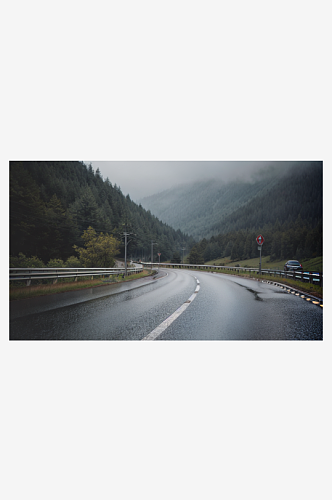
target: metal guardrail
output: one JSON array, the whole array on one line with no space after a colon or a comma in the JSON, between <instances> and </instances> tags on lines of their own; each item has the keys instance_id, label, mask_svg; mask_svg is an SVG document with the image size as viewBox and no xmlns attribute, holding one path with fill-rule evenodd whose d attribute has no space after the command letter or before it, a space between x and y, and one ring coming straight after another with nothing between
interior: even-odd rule
<instances>
[{"instance_id":1,"label":"metal guardrail","mask_svg":"<svg viewBox=\"0 0 332 500\"><path fill-rule=\"evenodd\" d=\"M319 285L319 286L323 286L323 274L318 272L309 272L287 271L280 270L274 269L262 269L261 272L262 275L277 276L301 281ZM233 266L221 266L209 265L187 264L165 263L152 263L152 266L158 266L176 268L180 269L183 268L209 270L228 270L232 271L236 273L242 271L242 272L255 273L259 274L259 268L253 268ZM151 263L141 263L147 266L151 266Z\"/></svg>"},{"instance_id":2,"label":"metal guardrail","mask_svg":"<svg viewBox=\"0 0 332 500\"><path fill-rule=\"evenodd\" d=\"M309 272L287 271L267 270L262 270L262 274L267 274L271 276L278 276L301 281L301 282L305 282L318 285L323 287L323 274L316 272Z\"/></svg>"},{"instance_id":3,"label":"metal guardrail","mask_svg":"<svg viewBox=\"0 0 332 500\"><path fill-rule=\"evenodd\" d=\"M9 281L27 281L27 286L31 285L31 280L52 279L55 284L59 278L70 278L87 277L102 276L109 277L113 275L119 276L125 272L124 268L10 268L9 273ZM254 268L231 266L222 266L189 264L163 263L142 263L142 267L127 268L127 274L138 273L142 271L143 266L152 267L161 266L163 267L183 269L221 270L228 270L236 273L243 272L254 273L259 274L259 268ZM261 272L262 275L276 276L289 278L323 286L323 274L316 272L307 272L285 271L274 269L262 269Z\"/></svg>"},{"instance_id":4,"label":"metal guardrail","mask_svg":"<svg viewBox=\"0 0 332 500\"><path fill-rule=\"evenodd\" d=\"M56 283L59 278L75 278L75 282L78 277L87 277L91 276L91 280L95 276L102 276L109 277L113 275L119 275L124 274L125 270L124 268L9 268L9 281L27 281L27 286L31 285L31 280L53 279L53 283ZM141 272L143 268L138 268L127 268L127 275Z\"/></svg>"}]
</instances>

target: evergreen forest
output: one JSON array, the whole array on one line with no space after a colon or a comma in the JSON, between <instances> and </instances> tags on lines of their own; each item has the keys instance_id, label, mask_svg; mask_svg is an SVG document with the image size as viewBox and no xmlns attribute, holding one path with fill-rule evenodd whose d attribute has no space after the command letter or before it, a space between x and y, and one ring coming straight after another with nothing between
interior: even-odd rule
<instances>
[{"instance_id":1,"label":"evergreen forest","mask_svg":"<svg viewBox=\"0 0 332 500\"><path fill-rule=\"evenodd\" d=\"M119 187L107 178L104 180L98 168L95 173L91 164L87 165L79 161L10 161L10 245L11 267L18 267L20 263L25 267L40 267L45 264L60 267L58 262L67 262L68 267L75 267L80 264L74 247L83 247L82 235L91 227L97 234L111 235L119 241L120 257L124 257L124 232L129 233L127 250L129 258L149 261L151 257L151 240L156 243L153 248L155 262L158 258L156 253L161 253L161 259L166 261L176 257L183 246L190 250L194 243L194 239L162 222L149 211L132 201L129 195L124 196Z\"/></svg>"},{"instance_id":2,"label":"evergreen forest","mask_svg":"<svg viewBox=\"0 0 332 500\"><path fill-rule=\"evenodd\" d=\"M247 203L221 219L218 223L214 223L211 228L214 234L209 238L203 238L192 248L189 258L189 263L202 263L230 255L231 261L250 259L258 256L256 237L261 233L264 237L264 255L270 255L270 260L307 259L323 255L323 167L322 162L297 162L284 176L265 189L263 194L256 196Z\"/></svg>"},{"instance_id":3,"label":"evergreen forest","mask_svg":"<svg viewBox=\"0 0 332 500\"><path fill-rule=\"evenodd\" d=\"M253 230L261 229L267 225L274 225L278 219L281 225L287 222L295 222L299 214L304 224L314 227L322 221L322 199L323 169L322 162L275 162L252 175L250 180L239 179L227 182L221 178L205 180L198 182L181 185L141 200L141 204L162 220L176 229L180 229L194 237L197 241L224 233L232 233L238 230ZM204 175L204 164L202 164L202 178Z\"/></svg>"},{"instance_id":4,"label":"evergreen forest","mask_svg":"<svg viewBox=\"0 0 332 500\"><path fill-rule=\"evenodd\" d=\"M268 168L250 182L240 181L227 183L210 181L180 186L145 200L147 209L131 200L129 195L124 196L119 187L107 178L103 178L98 168L95 173L91 166L78 161L10 161L10 243L11 267L42 267L46 264L57 268L65 261L68 267L84 266L82 247L84 239L89 232L99 236L99 245L105 246L105 238L113 236L112 244L120 258L124 256L124 232L128 233L128 258L150 262L152 240L154 244L154 262L158 261L157 253L161 253L161 261L181 262L184 252L190 264L198 264L229 256L234 261L258 257L256 238L260 233L265 237L264 254L270 256L270 260L314 258L323 254L323 162L288 162L282 169Z\"/></svg>"}]
</instances>

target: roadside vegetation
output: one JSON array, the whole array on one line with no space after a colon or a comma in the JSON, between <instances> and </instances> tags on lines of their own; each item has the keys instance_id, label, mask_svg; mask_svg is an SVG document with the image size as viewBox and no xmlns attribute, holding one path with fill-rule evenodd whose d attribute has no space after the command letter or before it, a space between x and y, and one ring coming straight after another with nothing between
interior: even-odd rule
<instances>
[{"instance_id":1,"label":"roadside vegetation","mask_svg":"<svg viewBox=\"0 0 332 500\"><path fill-rule=\"evenodd\" d=\"M317 285L286 278L271 275L261 274L240 269L235 271L234 270L219 269L211 271L213 272L234 275L236 272L236 275L253 279L266 280L274 281L299 290L317 297L319 298L323 298L323 287ZM231 256L217 259L211 261L205 262L204 265L219 266L223 266L251 268L259 268L259 258L248 259L240 261L232 261ZM307 259L301 260L304 271L308 271L323 272L323 257L317 257L312 259ZM284 269L285 260L276 261L270 262L270 256L264 256L262 259L262 269L271 269L271 271ZM188 259L185 259L185 263L189 264Z\"/></svg>"},{"instance_id":2,"label":"roadside vegetation","mask_svg":"<svg viewBox=\"0 0 332 500\"><path fill-rule=\"evenodd\" d=\"M230 256L227 257L216 259L206 262L205 261L205 265L219 265L245 267L249 267L258 268L260 259L259 257L255 258L240 260L232 261ZM313 271L323 273L323 256L313 258L300 260L304 271ZM262 256L262 269L270 269L283 270L286 259L275 261L271 261L270 256Z\"/></svg>"},{"instance_id":3,"label":"roadside vegetation","mask_svg":"<svg viewBox=\"0 0 332 500\"><path fill-rule=\"evenodd\" d=\"M277 276L270 276L265 274L251 273L244 271L239 270L236 274L243 277L254 279L262 280L266 280L280 283L306 293L310 294L319 298L323 298L323 287L319 286L319 285L307 283L292 279L284 278ZM234 271L230 270L219 270L215 272L226 274L234 275Z\"/></svg>"},{"instance_id":4,"label":"roadside vegetation","mask_svg":"<svg viewBox=\"0 0 332 500\"><path fill-rule=\"evenodd\" d=\"M10 268L72 268L115 267L115 259L122 258L125 254L134 260L149 261L151 253L151 240L156 244L154 258L157 252L165 262L181 263L184 250L187 254L184 263L256 268L260 267L256 238L260 232L265 238L262 259L262 269L283 270L285 262L290 259L299 259L305 271L323 272L322 177L322 162L296 162L285 167L281 176L272 168L251 182L217 185L210 183L195 185L195 196L188 196L194 206L188 210L188 203L183 196L178 197L182 205L177 205L177 199L166 197L164 209L168 207L177 215L187 214L189 227L182 220L180 229L176 230L160 221L152 213L122 194L120 187L103 178L98 168L95 173L91 164L87 166L82 162L12 161L10 165ZM105 285L105 280L80 278L76 281L61 280L56 284L44 280L27 287L25 283L10 283L10 299ZM288 279L290 286L307 287L313 293L316 286ZM199 241L195 241L193 235L206 235ZM158 194L157 205L162 206L162 197ZM238 270L243 276L251 273ZM136 279L142 276L137 275L126 279ZM182 233L190 228L190 234ZM276 281L285 278L272 277Z\"/></svg>"},{"instance_id":5,"label":"roadside vegetation","mask_svg":"<svg viewBox=\"0 0 332 500\"><path fill-rule=\"evenodd\" d=\"M119 277L113 276L110 278L78 278L76 283L73 278L61 278L58 283L55 284L42 282L29 286L16 283L10 283L10 300L15 300L61 293L69 291L83 290L84 289L110 285L134 280L146 277L156 273L149 270L143 270L141 273L125 276L121 273Z\"/></svg>"},{"instance_id":6,"label":"roadside vegetation","mask_svg":"<svg viewBox=\"0 0 332 500\"><path fill-rule=\"evenodd\" d=\"M78 161L9 161L10 199L10 254L14 259L21 253L27 256L35 256L45 263L52 259L59 259L65 261L76 253L72 250L74 246L78 255L82 246L82 235L91 228L100 236L98 243L99 260L104 260L103 249L106 239L114 239L110 242L117 250L120 257L124 257L125 249L124 232L132 233L127 246L128 255L144 260L151 255L151 240L158 242L158 251L166 259L171 259L174 249L184 245L189 249L194 245L193 238L163 223L148 211L131 200L129 195L125 196L118 185L112 183L108 178L104 179L99 169L94 172L91 164L87 165ZM83 260L86 256L83 252L80 256Z\"/></svg>"}]
</instances>

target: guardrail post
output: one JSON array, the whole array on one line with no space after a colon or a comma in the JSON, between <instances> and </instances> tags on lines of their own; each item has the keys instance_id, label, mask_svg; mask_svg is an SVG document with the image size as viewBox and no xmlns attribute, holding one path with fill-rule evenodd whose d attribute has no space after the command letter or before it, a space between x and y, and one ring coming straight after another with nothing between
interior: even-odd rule
<instances>
[{"instance_id":1,"label":"guardrail post","mask_svg":"<svg viewBox=\"0 0 332 500\"><path fill-rule=\"evenodd\" d=\"M31 284L31 279L28 279L27 282L27 286L30 286Z\"/></svg>"}]
</instances>

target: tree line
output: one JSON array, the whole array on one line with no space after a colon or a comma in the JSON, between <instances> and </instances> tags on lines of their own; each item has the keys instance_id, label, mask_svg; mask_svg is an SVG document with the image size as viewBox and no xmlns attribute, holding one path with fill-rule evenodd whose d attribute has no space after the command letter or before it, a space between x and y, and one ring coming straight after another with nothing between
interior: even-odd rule
<instances>
[{"instance_id":1,"label":"tree line","mask_svg":"<svg viewBox=\"0 0 332 500\"><path fill-rule=\"evenodd\" d=\"M78 161L11 161L9 165L10 172L10 253L13 262L21 256L21 260L34 258L46 263L56 260L66 263L70 259L80 259L84 262L83 255L76 250L83 247L82 236L90 228L97 234L112 236L118 243L119 258L124 256L123 232L131 233L127 256L138 259L148 260L151 254L151 241L155 241L154 252L161 252L163 260L169 260L184 243L189 250L194 243L193 238L163 223L142 207L133 202L128 195L124 196L119 186L113 185L108 178L104 180L99 169L94 172L92 166Z\"/></svg>"},{"instance_id":2,"label":"tree line","mask_svg":"<svg viewBox=\"0 0 332 500\"><path fill-rule=\"evenodd\" d=\"M322 223L323 201L323 162L296 162L282 178L274 185L265 190L264 194L258 194L244 206L237 209L221 219L210 228L215 234L222 233L228 233L240 230L270 228L278 221L285 230L300 217L306 228L313 228Z\"/></svg>"},{"instance_id":3,"label":"tree line","mask_svg":"<svg viewBox=\"0 0 332 500\"><path fill-rule=\"evenodd\" d=\"M270 255L270 261L283 260L312 258L323 255L323 243L322 220L313 227L308 221L304 221L299 213L296 221L287 221L282 224L278 220L273 224L268 224L256 230L239 230L213 236L209 239L203 239L192 248L188 259L190 264L200 264L220 258L230 257L232 261L243 260L254 258L258 256L258 252L256 238L261 232L265 239L263 250L265 255Z\"/></svg>"},{"instance_id":4,"label":"tree line","mask_svg":"<svg viewBox=\"0 0 332 500\"><path fill-rule=\"evenodd\" d=\"M322 162L297 162L281 179L272 186L268 187L262 195L256 196L242 207L238 208L212 226L213 232L218 233L208 239L204 238L192 248L189 257L189 263L202 263L216 259L230 256L232 261L250 259L258 256L256 238L261 232L265 239L263 250L265 255L270 255L270 261L281 260L314 258L323 254L323 166Z\"/></svg>"},{"instance_id":5,"label":"tree line","mask_svg":"<svg viewBox=\"0 0 332 500\"><path fill-rule=\"evenodd\" d=\"M239 230L256 230L270 224L274 224L278 220L282 224L296 220L300 213L302 220L314 226L322 220L322 203L323 165L321 161L298 161L296 162L276 162L253 175L250 180L245 178L230 182L221 179L209 180L204 180L204 166L202 162L202 181L176 187L154 196L149 197L142 201L143 205L152 210L155 215L175 228L179 228L191 235L198 241L204 238L208 239L221 233L232 233Z\"/></svg>"},{"instance_id":6,"label":"tree line","mask_svg":"<svg viewBox=\"0 0 332 500\"><path fill-rule=\"evenodd\" d=\"M53 267L76 267L81 266L94 267L81 250L88 248L89 243L83 236L93 232L95 240L93 246L103 249L103 238L114 237L113 256L124 257L124 232L128 233L128 257L149 262L151 254L151 240L154 244L154 261L158 260L156 253L161 253L161 261L180 262L183 256L182 249L189 254L189 263L201 263L228 256L234 261L257 257L256 236L261 232L265 239L263 250L273 260L296 258L303 259L322 255L322 162L311 162L293 169L279 182L265 187L262 196L256 196L240 208L234 202L232 211L226 216L220 216L218 224L214 222L213 237L201 239L198 243L190 236L163 223L148 210L133 202L128 195L124 197L120 187L103 178L98 168L95 173L92 166L77 161L10 161L10 245L11 267L32 267L36 262ZM234 191L227 192L226 187L224 192L219 192L221 203L234 195ZM97 263L106 262L106 257L99 255L93 260ZM105 267L107 264L93 264L97 267ZM241 198L245 194L239 185ZM193 218L199 218L199 211Z\"/></svg>"}]
</instances>

